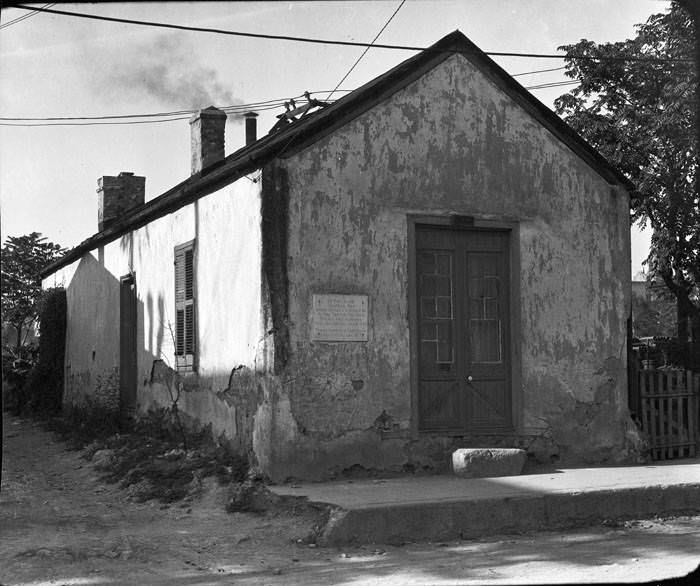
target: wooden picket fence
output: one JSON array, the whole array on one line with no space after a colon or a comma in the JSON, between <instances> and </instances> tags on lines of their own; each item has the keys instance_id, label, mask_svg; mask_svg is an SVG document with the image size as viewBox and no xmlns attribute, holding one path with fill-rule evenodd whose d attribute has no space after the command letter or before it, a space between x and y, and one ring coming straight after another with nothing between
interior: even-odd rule
<instances>
[{"instance_id":1,"label":"wooden picket fence","mask_svg":"<svg viewBox=\"0 0 700 586\"><path fill-rule=\"evenodd\" d=\"M652 460L660 460L693 457L698 453L700 413L700 374L690 371L658 369L641 369L637 371L638 395L638 412L640 416L642 429L649 437Z\"/></svg>"}]
</instances>

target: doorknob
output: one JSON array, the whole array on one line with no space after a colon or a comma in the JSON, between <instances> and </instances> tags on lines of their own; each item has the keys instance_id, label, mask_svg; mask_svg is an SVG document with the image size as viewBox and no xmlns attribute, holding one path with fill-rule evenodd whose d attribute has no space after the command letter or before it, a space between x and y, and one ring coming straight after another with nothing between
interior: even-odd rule
<instances>
[{"instance_id":1,"label":"doorknob","mask_svg":"<svg viewBox=\"0 0 700 586\"><path fill-rule=\"evenodd\" d=\"M466 377L466 381L468 382L472 382L473 379L471 375L469 375Z\"/></svg>"}]
</instances>

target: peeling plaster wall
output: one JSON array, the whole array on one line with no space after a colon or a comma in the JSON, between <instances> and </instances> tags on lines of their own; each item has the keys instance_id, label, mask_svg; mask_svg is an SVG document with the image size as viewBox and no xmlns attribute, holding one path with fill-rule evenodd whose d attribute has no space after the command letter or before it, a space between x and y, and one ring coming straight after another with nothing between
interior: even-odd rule
<instances>
[{"instance_id":1,"label":"peeling plaster wall","mask_svg":"<svg viewBox=\"0 0 700 586\"><path fill-rule=\"evenodd\" d=\"M459 54L454 55L385 101L283 162L289 183L288 288L289 355L276 400L266 411L275 448L267 455L272 478L328 476L354 467L406 469L444 466L448 451L456 445L516 445L528 448L536 458L573 462L621 459L634 455L638 440L626 411L625 335L630 302L630 252L627 193L610 185ZM455 214L519 221L521 316L521 387L513 390L521 403L516 428L510 436L453 439L412 435L407 276L407 214ZM369 339L368 343L315 343L310 341L310 305L312 293L356 293L370 296Z\"/></svg>"},{"instance_id":2,"label":"peeling plaster wall","mask_svg":"<svg viewBox=\"0 0 700 586\"><path fill-rule=\"evenodd\" d=\"M245 405L246 396L233 398L229 386L232 370L244 368L255 370L262 368L263 321L261 315L261 214L260 185L243 178L226 187L126 235L98 249L46 279L44 286L63 284L67 290L67 322L65 400L69 405L88 401L116 409L119 399L119 320L120 278L132 272L136 275L137 302L138 380L137 401L141 412L153 407L172 405L169 390L182 390L178 408L199 423L210 424L215 434L224 433L233 440L239 432L237 405ZM195 266L198 366L197 373L175 376L170 368L174 363L174 246L195 239ZM242 444L252 444L252 430L248 430L248 437Z\"/></svg>"}]
</instances>

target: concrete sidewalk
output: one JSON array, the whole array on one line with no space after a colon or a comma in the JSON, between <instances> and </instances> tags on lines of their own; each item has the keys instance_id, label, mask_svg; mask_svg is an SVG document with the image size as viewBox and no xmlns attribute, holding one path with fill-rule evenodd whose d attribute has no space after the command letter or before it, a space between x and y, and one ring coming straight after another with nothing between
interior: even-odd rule
<instances>
[{"instance_id":1,"label":"concrete sidewalk","mask_svg":"<svg viewBox=\"0 0 700 586\"><path fill-rule=\"evenodd\" d=\"M700 458L665 463L637 466L561 469L554 472L507 477L468 479L451 476L410 477L286 485L269 487L278 495L306 497L309 501L331 505L334 509L320 537L320 545L336 545L352 543L391 543L433 541L562 528L599 523L605 520L644 518L688 512L700 511Z\"/></svg>"}]
</instances>

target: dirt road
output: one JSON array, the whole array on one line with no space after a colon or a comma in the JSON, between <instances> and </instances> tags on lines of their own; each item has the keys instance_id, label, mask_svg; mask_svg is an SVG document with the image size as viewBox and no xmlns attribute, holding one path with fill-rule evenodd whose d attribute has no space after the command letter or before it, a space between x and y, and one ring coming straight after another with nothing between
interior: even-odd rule
<instances>
[{"instance_id":1,"label":"dirt road","mask_svg":"<svg viewBox=\"0 0 700 586\"><path fill-rule=\"evenodd\" d=\"M404 584L539 583L641 581L688 574L700 561L700 517L632 522L618 527L598 527L560 533L547 533L435 544L409 544L402 547L372 546L341 549L318 548L296 541L307 535L316 519L310 512L298 516L286 511L263 514L224 513L225 491L212 484L200 499L167 507L154 503L133 503L126 492L103 482L91 464L31 421L5 416L2 492L0 496L0 583L4 585L35 584L286 584Z\"/></svg>"}]
</instances>

